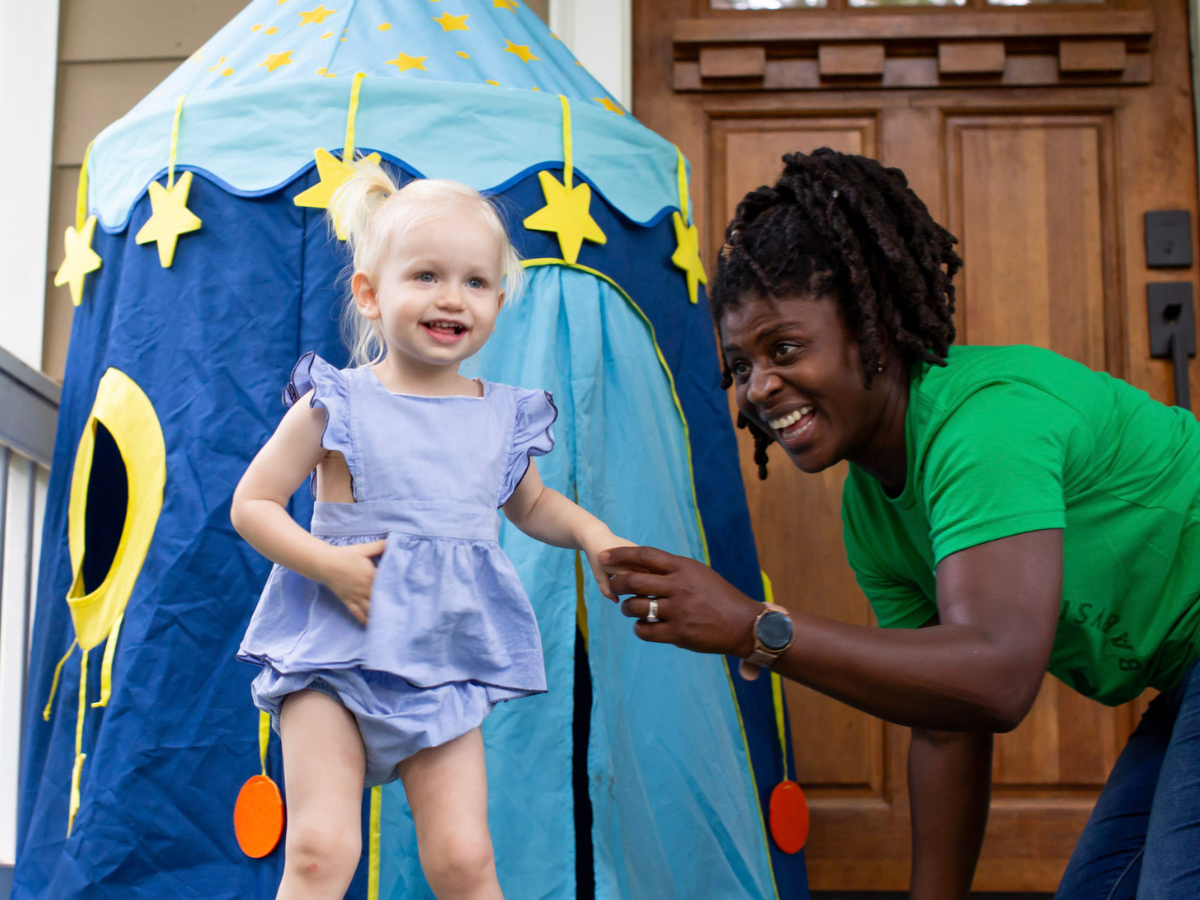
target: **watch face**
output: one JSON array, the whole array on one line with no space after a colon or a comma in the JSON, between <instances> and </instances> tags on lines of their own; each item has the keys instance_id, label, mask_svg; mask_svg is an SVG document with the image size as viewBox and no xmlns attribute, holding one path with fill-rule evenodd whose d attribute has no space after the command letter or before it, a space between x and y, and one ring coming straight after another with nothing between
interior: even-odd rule
<instances>
[{"instance_id":1,"label":"watch face","mask_svg":"<svg viewBox=\"0 0 1200 900\"><path fill-rule=\"evenodd\" d=\"M757 638L768 651L779 651L787 647L794 633L794 626L789 616L784 613L769 610L759 619L756 630Z\"/></svg>"}]
</instances>

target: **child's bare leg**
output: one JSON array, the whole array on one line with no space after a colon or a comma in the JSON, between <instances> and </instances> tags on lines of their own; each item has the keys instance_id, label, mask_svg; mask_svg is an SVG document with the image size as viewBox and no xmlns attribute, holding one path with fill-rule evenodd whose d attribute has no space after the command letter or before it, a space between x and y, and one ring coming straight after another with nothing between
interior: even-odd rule
<instances>
[{"instance_id":1,"label":"child's bare leg","mask_svg":"<svg viewBox=\"0 0 1200 900\"><path fill-rule=\"evenodd\" d=\"M366 755L354 716L335 700L317 691L307 690L288 695L283 704L280 723L286 784L288 818L284 870L276 900L342 900L361 856L361 811Z\"/></svg>"},{"instance_id":2,"label":"child's bare leg","mask_svg":"<svg viewBox=\"0 0 1200 900\"><path fill-rule=\"evenodd\" d=\"M398 769L414 819L422 868L438 900L504 900L496 874L491 840L487 822L487 784L483 744L480 729L475 729L444 745L423 750L401 763Z\"/></svg>"}]
</instances>

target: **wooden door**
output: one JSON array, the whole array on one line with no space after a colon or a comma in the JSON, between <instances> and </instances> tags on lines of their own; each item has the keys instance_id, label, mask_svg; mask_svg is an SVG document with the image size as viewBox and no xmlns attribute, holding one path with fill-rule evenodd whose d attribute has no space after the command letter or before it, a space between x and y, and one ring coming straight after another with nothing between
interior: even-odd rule
<instances>
[{"instance_id":1,"label":"wooden door","mask_svg":"<svg viewBox=\"0 0 1200 900\"><path fill-rule=\"evenodd\" d=\"M969 0L963 6L862 8L866 0L806 0L793 9L731 10L737 0L634 0L634 113L680 147L693 164L692 189L710 272L727 222L742 194L777 177L782 153L826 147L873 156L902 169L935 216L960 238L965 267L959 278L959 343L1041 345L1122 377L1169 403L1173 392L1169 363L1149 359L1145 286L1149 281L1195 280L1194 269L1150 270L1145 266L1142 215L1152 209L1197 209L1196 163L1185 0L1137 0L1007 7ZM1145 701L1114 709L1102 708L1049 677L1025 723L996 742L992 814L976 882L977 890L1052 891L1078 834ZM905 767L908 733L794 684L786 686L799 770L814 813L807 860L814 889L897 890L907 888L910 841ZM782 604L863 625L873 619L845 561L839 510L844 465L811 477L791 467L777 450L767 483L756 480L748 435L741 433L743 471L761 559ZM1200 367L1192 366L1192 393L1200 397Z\"/></svg>"}]
</instances>

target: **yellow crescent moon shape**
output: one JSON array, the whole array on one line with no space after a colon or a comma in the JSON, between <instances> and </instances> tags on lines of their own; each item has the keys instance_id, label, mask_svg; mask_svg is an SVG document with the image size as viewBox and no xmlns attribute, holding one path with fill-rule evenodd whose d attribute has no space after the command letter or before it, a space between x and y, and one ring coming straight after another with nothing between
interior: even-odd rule
<instances>
[{"instance_id":1,"label":"yellow crescent moon shape","mask_svg":"<svg viewBox=\"0 0 1200 900\"><path fill-rule=\"evenodd\" d=\"M92 411L83 430L74 465L68 512L68 539L74 579L67 598L79 645L85 652L102 643L122 616L144 562L161 511L166 474L165 444L160 424L150 399L128 375L112 367L101 377ZM101 585L85 595L82 568L85 551L85 512L93 459L97 421L110 432L125 463L129 494L123 528L113 560Z\"/></svg>"}]
</instances>

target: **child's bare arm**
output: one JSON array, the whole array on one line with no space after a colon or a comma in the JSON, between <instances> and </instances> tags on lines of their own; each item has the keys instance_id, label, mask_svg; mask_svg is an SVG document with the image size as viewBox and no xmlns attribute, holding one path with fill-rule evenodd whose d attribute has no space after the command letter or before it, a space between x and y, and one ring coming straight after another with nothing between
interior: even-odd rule
<instances>
[{"instance_id":1,"label":"child's bare arm","mask_svg":"<svg viewBox=\"0 0 1200 900\"><path fill-rule=\"evenodd\" d=\"M361 622L365 622L375 567L370 558L383 552L384 541L336 548L311 535L291 518L286 509L288 501L307 476L328 455L320 442L326 423L326 410L309 406L309 395L305 395L287 412L276 431L252 462L235 490L230 517L235 528L256 550L269 559L301 575L327 584Z\"/></svg>"},{"instance_id":2,"label":"child's bare arm","mask_svg":"<svg viewBox=\"0 0 1200 900\"><path fill-rule=\"evenodd\" d=\"M608 574L599 563L598 556L603 550L623 546L635 546L632 542L616 537L604 523L558 492L544 485L534 462L530 460L529 469L509 500L502 508L505 515L517 528L539 541L555 546L579 550L585 553L602 594L612 600L617 600L609 585Z\"/></svg>"}]
</instances>

